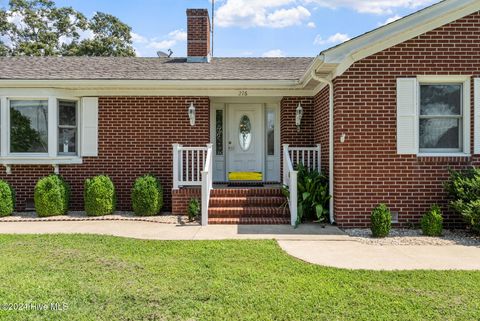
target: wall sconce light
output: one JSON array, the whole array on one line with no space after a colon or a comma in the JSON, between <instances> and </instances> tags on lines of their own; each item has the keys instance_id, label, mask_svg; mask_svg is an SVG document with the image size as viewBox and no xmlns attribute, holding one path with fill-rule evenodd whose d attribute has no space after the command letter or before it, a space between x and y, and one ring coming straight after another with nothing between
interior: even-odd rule
<instances>
[{"instance_id":1,"label":"wall sconce light","mask_svg":"<svg viewBox=\"0 0 480 321\"><path fill-rule=\"evenodd\" d=\"M299 103L297 108L296 109L296 116L295 121L298 133L299 132L300 132L301 123L303 115L303 109L300 103Z\"/></svg>"},{"instance_id":2,"label":"wall sconce light","mask_svg":"<svg viewBox=\"0 0 480 321\"><path fill-rule=\"evenodd\" d=\"M193 126L195 125L195 116L196 112L195 107L193 103L193 101L188 109L188 116L190 121L190 125Z\"/></svg>"}]
</instances>

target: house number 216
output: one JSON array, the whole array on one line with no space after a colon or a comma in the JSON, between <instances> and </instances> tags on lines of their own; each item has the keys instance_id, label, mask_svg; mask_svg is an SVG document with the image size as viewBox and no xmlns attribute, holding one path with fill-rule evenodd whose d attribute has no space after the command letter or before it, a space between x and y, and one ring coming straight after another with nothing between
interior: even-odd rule
<instances>
[{"instance_id":1,"label":"house number 216","mask_svg":"<svg viewBox=\"0 0 480 321\"><path fill-rule=\"evenodd\" d=\"M239 96L244 96L242 97L248 96L248 91L239 91Z\"/></svg>"}]
</instances>

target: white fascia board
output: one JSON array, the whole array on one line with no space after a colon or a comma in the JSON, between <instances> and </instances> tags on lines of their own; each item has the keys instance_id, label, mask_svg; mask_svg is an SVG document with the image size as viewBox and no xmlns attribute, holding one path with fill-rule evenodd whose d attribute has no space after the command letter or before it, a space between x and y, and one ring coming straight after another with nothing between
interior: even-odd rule
<instances>
[{"instance_id":1,"label":"white fascia board","mask_svg":"<svg viewBox=\"0 0 480 321\"><path fill-rule=\"evenodd\" d=\"M379 28L335 47L328 49L321 53L323 64L338 64L338 66L332 74L332 78L339 76L344 72L355 62L374 54L418 36L476 12L480 11L480 1L476 0L446 0L423 10Z\"/></svg>"},{"instance_id":2,"label":"white fascia board","mask_svg":"<svg viewBox=\"0 0 480 321\"><path fill-rule=\"evenodd\" d=\"M0 87L17 87L48 88L76 89L85 88L114 88L121 89L126 88L130 89L135 88L150 88L155 89L182 88L260 88L301 87L298 80L0 80Z\"/></svg>"}]
</instances>

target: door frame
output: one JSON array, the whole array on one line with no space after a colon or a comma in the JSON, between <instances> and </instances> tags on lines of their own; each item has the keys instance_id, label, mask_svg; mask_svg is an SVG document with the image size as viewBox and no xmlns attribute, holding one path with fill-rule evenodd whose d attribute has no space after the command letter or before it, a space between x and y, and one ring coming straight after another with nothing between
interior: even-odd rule
<instances>
[{"instance_id":1,"label":"door frame","mask_svg":"<svg viewBox=\"0 0 480 321\"><path fill-rule=\"evenodd\" d=\"M275 145L276 155L278 166L278 177L281 178L280 167L281 145L280 138L281 122L280 113L281 111L280 104L282 97L264 97L260 98L240 97L210 97L210 140L214 148L213 152L214 168L214 176L215 178L216 167L223 163L223 179L219 180L214 178L214 182L228 182L228 161L229 155L226 142L227 143L229 127L228 129L229 110L229 106L242 104L249 105L261 105L261 120L260 124L262 133L261 146L262 172L263 182L269 181L267 175L266 130L266 109L272 109L276 111L276 125L275 136L277 137ZM216 155L216 110L223 110L223 155Z\"/></svg>"},{"instance_id":2,"label":"door frame","mask_svg":"<svg viewBox=\"0 0 480 321\"><path fill-rule=\"evenodd\" d=\"M224 142L226 154L225 163L225 175L226 181L229 181L228 177L230 172L229 167L232 160L232 153L229 152L227 141L229 136L232 134L231 130L234 130L236 133L237 128L228 128L231 120L230 118L233 114L233 110L242 106L249 106L256 105L260 107L260 120L255 122L260 128L257 129L260 137L259 145L260 155L255 156L259 158L261 165L260 167L262 175L262 181L265 181L266 176L265 169L265 127L265 104L261 103L229 103L225 105L225 113L224 132L226 133L224 136ZM235 142L237 137L233 134Z\"/></svg>"}]
</instances>

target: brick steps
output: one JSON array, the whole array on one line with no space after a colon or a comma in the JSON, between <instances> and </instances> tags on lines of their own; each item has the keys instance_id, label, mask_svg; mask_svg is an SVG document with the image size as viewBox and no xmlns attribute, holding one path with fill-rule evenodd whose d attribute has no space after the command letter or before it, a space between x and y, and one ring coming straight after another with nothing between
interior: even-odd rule
<instances>
[{"instance_id":1,"label":"brick steps","mask_svg":"<svg viewBox=\"0 0 480 321\"><path fill-rule=\"evenodd\" d=\"M290 218L282 217L284 218L273 217L267 218L269 217L254 217L256 218L248 217L241 218L209 218L209 224L232 224L251 225L255 225L259 224L266 225L290 224Z\"/></svg>"},{"instance_id":2,"label":"brick steps","mask_svg":"<svg viewBox=\"0 0 480 321\"><path fill-rule=\"evenodd\" d=\"M209 224L290 224L290 219L289 209L285 205L286 199L281 192L281 188L234 188L216 189L212 190L209 209Z\"/></svg>"},{"instance_id":3,"label":"brick steps","mask_svg":"<svg viewBox=\"0 0 480 321\"><path fill-rule=\"evenodd\" d=\"M245 196L241 197L212 197L210 200L210 207L251 207L266 206L279 207L285 204L286 199L284 197L276 196L267 197L251 196Z\"/></svg>"}]
</instances>

